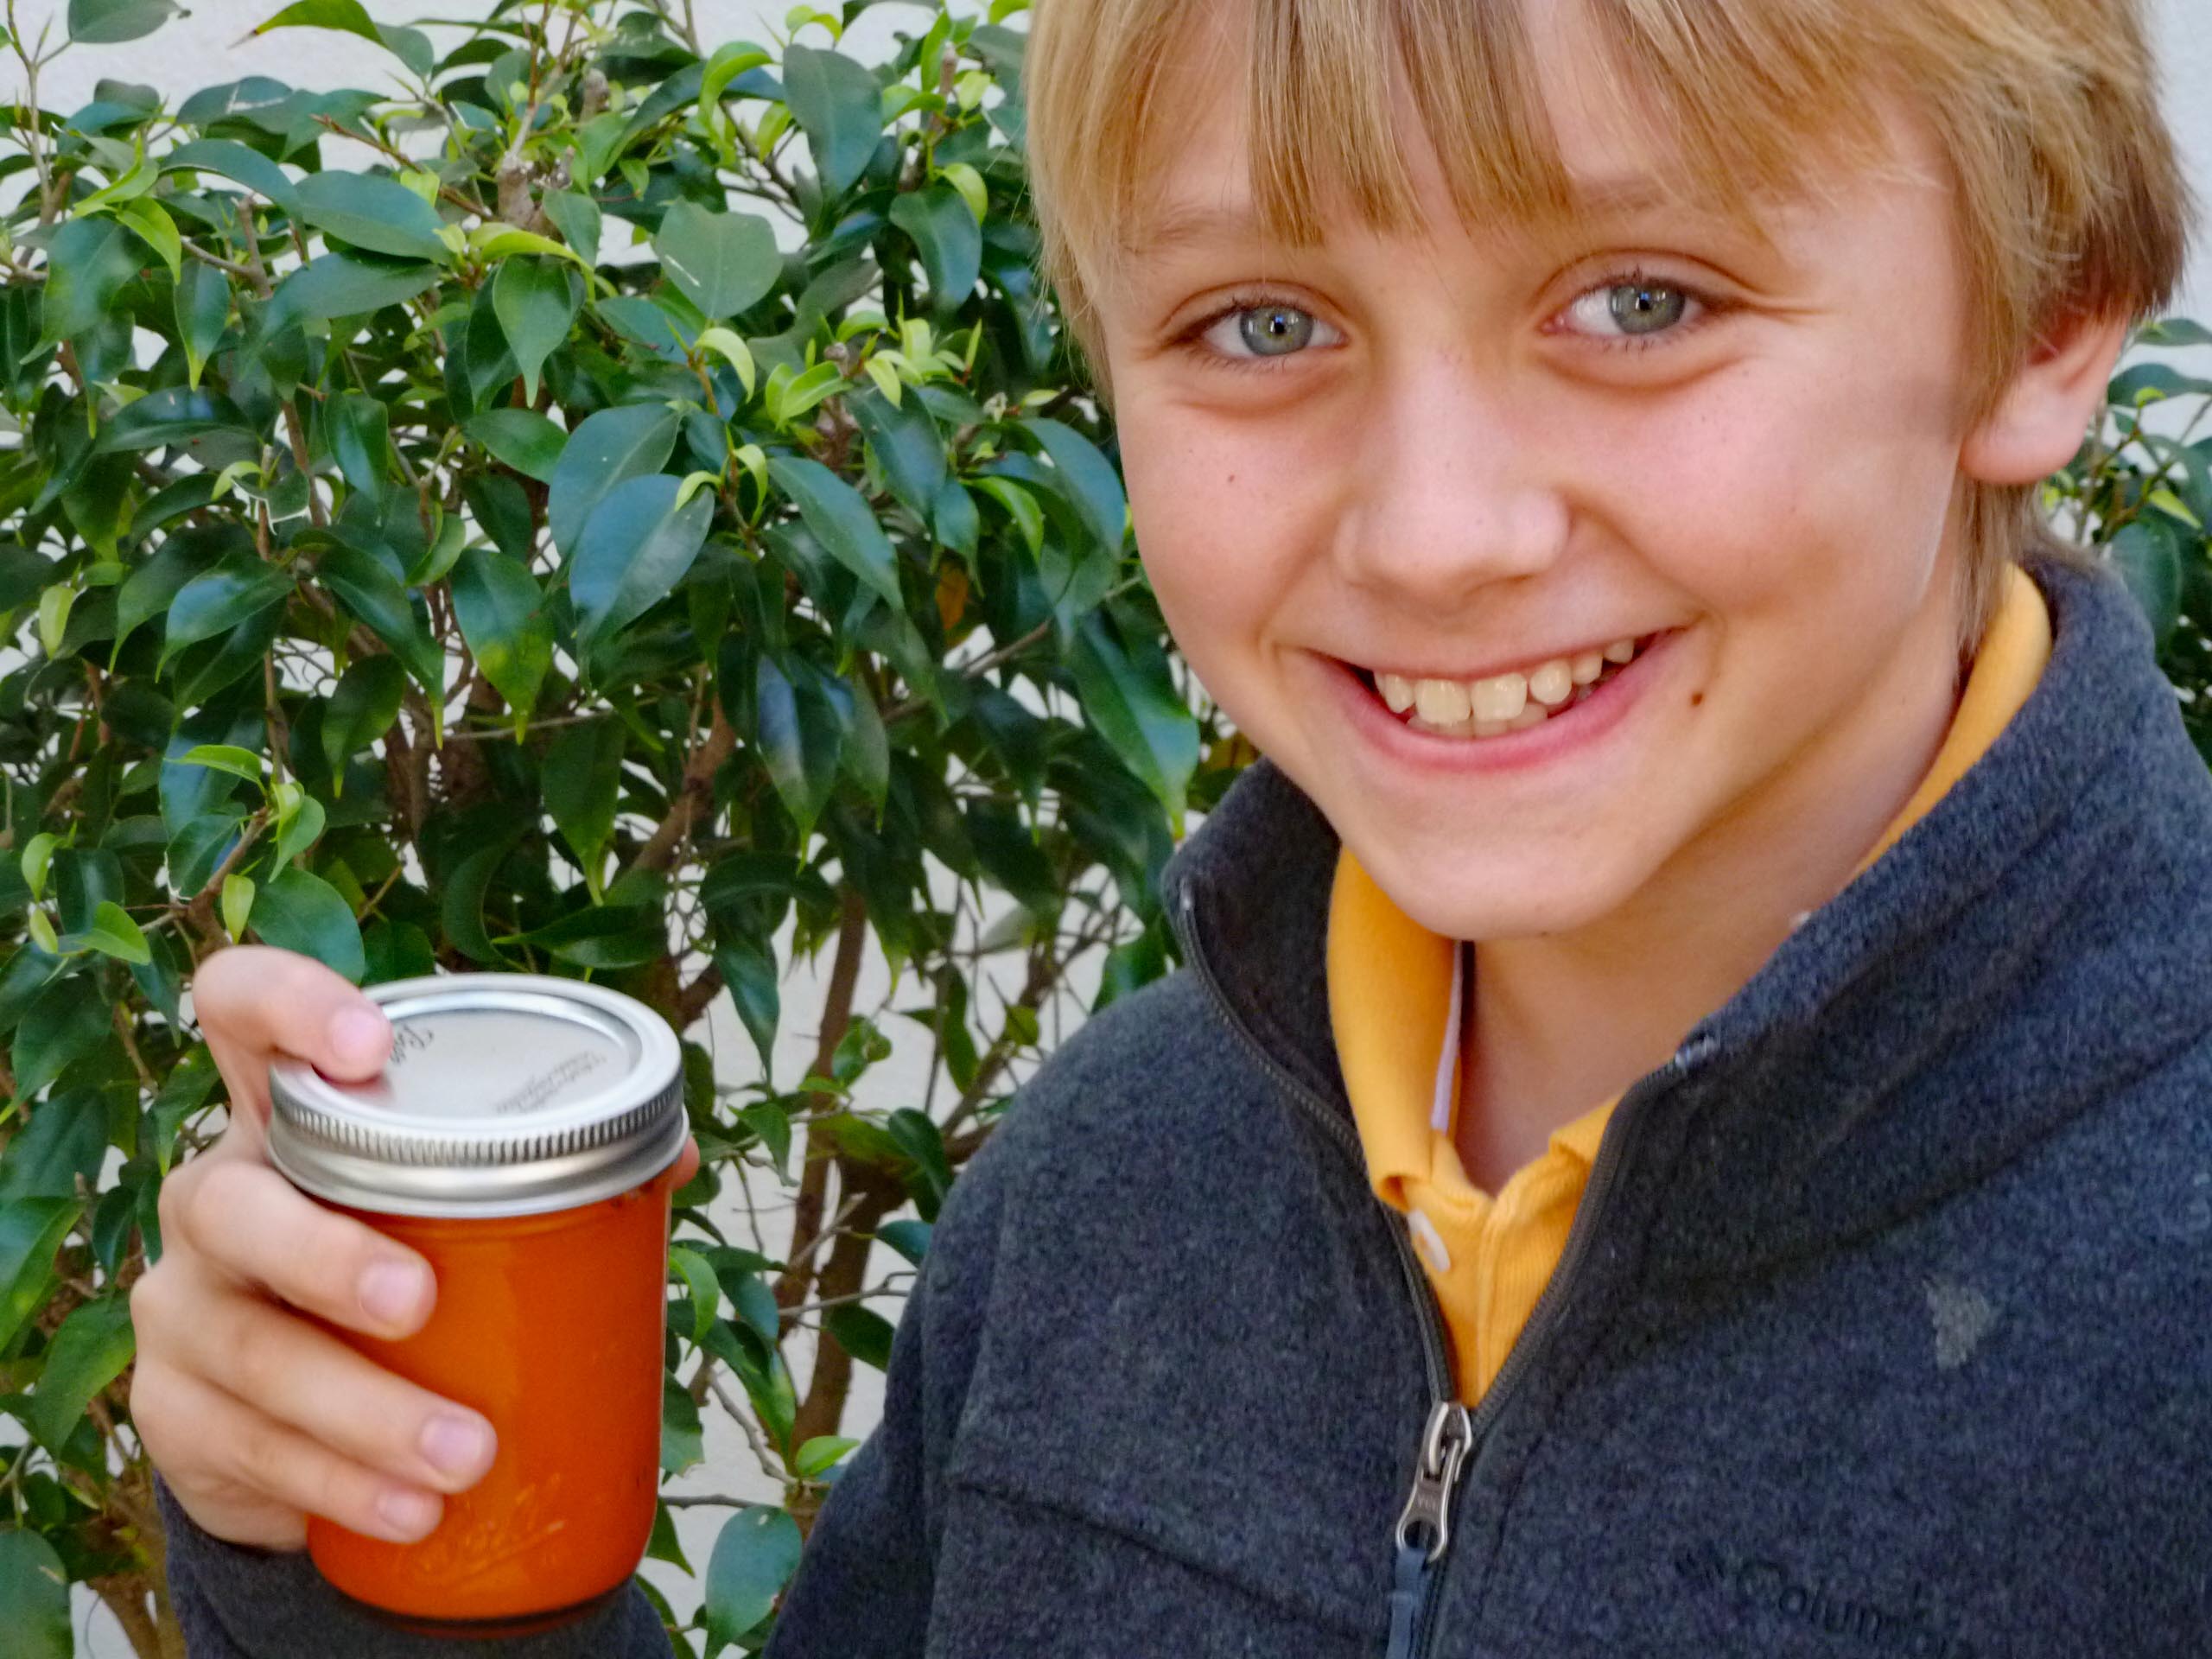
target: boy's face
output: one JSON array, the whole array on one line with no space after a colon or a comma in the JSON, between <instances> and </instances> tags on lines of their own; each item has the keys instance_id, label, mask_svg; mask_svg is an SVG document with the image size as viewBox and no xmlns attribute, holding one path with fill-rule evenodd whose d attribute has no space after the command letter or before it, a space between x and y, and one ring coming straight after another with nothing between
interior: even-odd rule
<instances>
[{"instance_id":1,"label":"boy's face","mask_svg":"<svg viewBox=\"0 0 2212 1659\"><path fill-rule=\"evenodd\" d=\"M1923 133L1897 118L1897 177L1834 176L1834 190L1761 213L1771 248L1674 207L1587 217L1543 238L1456 222L1433 150L1406 121L1428 232L1379 237L1344 208L1323 247L1266 247L1240 222L1247 194L1242 109L1216 92L1164 113L1159 175L1142 194L1186 234L1138 236L1125 281L1097 296L1132 507L1147 567L1179 643L1227 714L1313 798L1383 888L1425 925L1460 938L1519 938L1580 928L1620 911L1669 868L1725 874L1743 846L1789 841L1847 802L1872 838L1915 784L1948 714L1956 668L1953 504L1961 477L1963 297L1942 169ZM1590 185L1667 171L1580 66L1595 48L1560 36L1539 41L1567 168ZM1588 653L1655 637L1627 669L1531 728L1488 736L1506 709L1538 707L1589 672ZM1866 779L1896 798L1866 803Z\"/></svg>"}]
</instances>

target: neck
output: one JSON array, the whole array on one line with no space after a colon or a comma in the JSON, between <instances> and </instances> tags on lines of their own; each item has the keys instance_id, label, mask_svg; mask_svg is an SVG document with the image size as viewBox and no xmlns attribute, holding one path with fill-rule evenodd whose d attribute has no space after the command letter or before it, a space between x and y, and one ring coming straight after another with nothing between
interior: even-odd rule
<instances>
[{"instance_id":1,"label":"neck","mask_svg":"<svg viewBox=\"0 0 2212 1659\"><path fill-rule=\"evenodd\" d=\"M1471 1179L1492 1192L1515 1171L1541 1154L1552 1132L1611 1100L1666 1060L1690 1029L1746 984L1789 935L1797 919L1840 893L1929 770L1955 718L1961 684L1950 652L1920 651L1914 668L1899 654L1904 680L1885 677L1895 695L1867 706L1843 728L1826 731L1780 776L1683 847L1626 905L1569 933L1477 943L1463 1039L1457 1147Z\"/></svg>"}]
</instances>

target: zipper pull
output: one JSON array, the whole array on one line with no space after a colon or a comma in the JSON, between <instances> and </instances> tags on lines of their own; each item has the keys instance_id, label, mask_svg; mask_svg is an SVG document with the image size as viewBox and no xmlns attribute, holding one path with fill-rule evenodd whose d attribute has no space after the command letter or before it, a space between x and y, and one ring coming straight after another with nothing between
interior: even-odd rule
<instances>
[{"instance_id":1,"label":"zipper pull","mask_svg":"<svg viewBox=\"0 0 2212 1659\"><path fill-rule=\"evenodd\" d=\"M1409 1659L1421 1624L1433 1567L1449 1545L1451 1503L1472 1444L1471 1417L1464 1404L1440 1400L1430 1413L1411 1491L1394 1532L1395 1562L1387 1659Z\"/></svg>"}]
</instances>

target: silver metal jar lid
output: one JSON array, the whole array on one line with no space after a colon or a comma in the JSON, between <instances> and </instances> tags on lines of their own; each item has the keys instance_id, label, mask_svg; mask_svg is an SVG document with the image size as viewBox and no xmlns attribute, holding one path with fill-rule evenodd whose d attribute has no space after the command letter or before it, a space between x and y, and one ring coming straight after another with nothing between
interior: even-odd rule
<instances>
[{"instance_id":1,"label":"silver metal jar lid","mask_svg":"<svg viewBox=\"0 0 2212 1659\"><path fill-rule=\"evenodd\" d=\"M635 1000L598 986L546 976L482 974L415 978L367 988L393 1025L393 1052L382 1077L363 1084L336 1083L297 1060L272 1064L269 1154L277 1168L306 1192L352 1207L416 1216L497 1217L568 1209L624 1192L662 1172L681 1151L686 1133L680 1047L665 1021Z\"/></svg>"}]
</instances>

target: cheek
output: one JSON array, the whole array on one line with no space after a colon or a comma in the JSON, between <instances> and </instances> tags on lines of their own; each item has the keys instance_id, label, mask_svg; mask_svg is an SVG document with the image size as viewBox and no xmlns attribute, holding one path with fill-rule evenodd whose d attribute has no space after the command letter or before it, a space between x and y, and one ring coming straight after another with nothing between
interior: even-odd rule
<instances>
[{"instance_id":1,"label":"cheek","mask_svg":"<svg viewBox=\"0 0 2212 1659\"><path fill-rule=\"evenodd\" d=\"M1877 365L1810 358L1755 361L1713 374L1671 401L1657 436L1647 411L1624 412L1599 451L1615 458L1596 484L1618 531L1696 601L1724 615L1792 608L1815 590L1844 601L1859 586L1906 598L1933 572L1956 478L1957 447L1948 428L1949 381ZM1595 436L1587 423L1565 441L1589 446Z\"/></svg>"}]
</instances>

